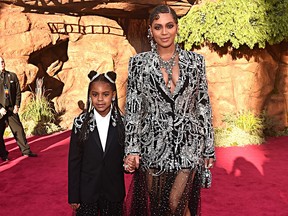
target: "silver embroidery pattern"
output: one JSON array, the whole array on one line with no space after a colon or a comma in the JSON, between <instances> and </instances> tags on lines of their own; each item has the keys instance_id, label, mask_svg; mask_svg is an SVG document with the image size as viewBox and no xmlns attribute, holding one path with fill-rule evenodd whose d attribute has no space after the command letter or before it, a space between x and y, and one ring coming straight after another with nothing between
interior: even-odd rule
<instances>
[{"instance_id":1,"label":"silver embroidery pattern","mask_svg":"<svg viewBox=\"0 0 288 216\"><path fill-rule=\"evenodd\" d=\"M157 56L152 52L146 52L138 54L130 59L126 101L125 132L125 154L137 153L141 154L141 161L142 165L145 169L156 168L160 170L159 174L166 171L173 171L185 168L191 169L203 164L203 157L214 157L214 133L213 129L211 108L208 93L205 68L205 62L203 56L189 51L180 50L179 55L179 64L180 74L173 94L165 85Z\"/></svg>"},{"instance_id":2,"label":"silver embroidery pattern","mask_svg":"<svg viewBox=\"0 0 288 216\"><path fill-rule=\"evenodd\" d=\"M77 134L77 133L81 131L80 130L82 126L85 119L85 117L87 114L88 113L83 113L81 114L77 117L74 119L74 133ZM92 116L93 116L93 112L91 112L90 115L92 115L88 123L89 125L89 131L92 132L93 132L96 127L97 126L96 121Z\"/></svg>"}]
</instances>

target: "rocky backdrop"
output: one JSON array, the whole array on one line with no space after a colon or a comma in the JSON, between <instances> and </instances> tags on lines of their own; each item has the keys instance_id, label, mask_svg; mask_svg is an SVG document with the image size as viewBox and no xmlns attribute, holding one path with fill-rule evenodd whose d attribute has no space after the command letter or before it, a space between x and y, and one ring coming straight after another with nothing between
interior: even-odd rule
<instances>
[{"instance_id":1,"label":"rocky backdrop","mask_svg":"<svg viewBox=\"0 0 288 216\"><path fill-rule=\"evenodd\" d=\"M90 70L96 70L102 73L113 69L117 74L117 84L120 106L124 110L125 98L125 89L129 58L138 52L149 50L147 39L147 17L150 9L154 6L165 1L139 1L86 1L43 0L35 1L17 0L0 3L0 55L6 59L6 69L17 73L22 89L22 110L35 90L35 83L37 78L44 78L45 94L53 104L57 112L61 114L61 120L60 125L64 128L71 128L73 120L82 110L87 98L88 74ZM207 75L214 118L214 125L219 127L222 123L223 114L250 109L257 113L265 109L270 117L278 120L280 129L288 125L287 119L288 93L288 51L287 44L283 43L266 49L245 50L240 53L228 53L220 49L216 50L210 47L206 46L194 51L202 54L206 57ZM184 16L197 1L166 1L170 5L176 10L179 16Z\"/></svg>"}]
</instances>

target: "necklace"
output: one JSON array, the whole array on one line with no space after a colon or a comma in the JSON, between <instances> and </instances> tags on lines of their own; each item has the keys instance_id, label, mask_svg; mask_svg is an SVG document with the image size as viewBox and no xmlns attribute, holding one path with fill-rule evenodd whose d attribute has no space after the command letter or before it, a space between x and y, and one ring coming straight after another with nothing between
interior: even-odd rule
<instances>
[{"instance_id":1,"label":"necklace","mask_svg":"<svg viewBox=\"0 0 288 216\"><path fill-rule=\"evenodd\" d=\"M157 51L158 60L159 58L160 68L166 69L165 70L165 71L168 75L168 81L167 86L170 90L171 86L172 76L172 70L175 65L176 61L175 62L175 58L178 53L178 47L175 47L175 50L172 56L169 60L166 61L162 59L158 52Z\"/></svg>"}]
</instances>

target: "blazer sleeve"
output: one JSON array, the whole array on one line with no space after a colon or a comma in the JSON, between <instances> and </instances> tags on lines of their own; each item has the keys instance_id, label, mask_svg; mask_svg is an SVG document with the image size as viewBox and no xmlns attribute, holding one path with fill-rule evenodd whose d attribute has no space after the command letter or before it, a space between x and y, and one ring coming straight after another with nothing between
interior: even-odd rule
<instances>
[{"instance_id":1,"label":"blazer sleeve","mask_svg":"<svg viewBox=\"0 0 288 216\"><path fill-rule=\"evenodd\" d=\"M71 133L69 150L68 161L68 202L71 203L80 203L80 178L81 168L82 154L81 147L79 144L77 131L75 127L75 119L74 122L73 127Z\"/></svg>"},{"instance_id":2,"label":"blazer sleeve","mask_svg":"<svg viewBox=\"0 0 288 216\"><path fill-rule=\"evenodd\" d=\"M139 137L141 133L141 102L142 104L141 95L141 84L142 80L141 80L139 75L141 72L141 67L139 62L139 58L131 57L129 61L128 74L128 78L126 98L125 117L124 121L125 127L125 155L134 154L140 154L140 141Z\"/></svg>"},{"instance_id":3,"label":"blazer sleeve","mask_svg":"<svg viewBox=\"0 0 288 216\"><path fill-rule=\"evenodd\" d=\"M212 111L209 97L208 92L208 87L207 83L206 74L205 60L203 56L201 54L200 59L200 61L198 86L197 105L197 109L198 119L200 124L203 129L204 139L204 149L203 156L206 158L215 158L214 139L214 132L212 120Z\"/></svg>"}]
</instances>

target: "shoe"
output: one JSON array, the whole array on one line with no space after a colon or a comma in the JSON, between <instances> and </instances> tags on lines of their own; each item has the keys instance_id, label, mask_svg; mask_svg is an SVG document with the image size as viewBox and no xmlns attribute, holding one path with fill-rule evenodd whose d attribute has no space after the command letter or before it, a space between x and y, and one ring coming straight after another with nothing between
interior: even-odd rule
<instances>
[{"instance_id":1,"label":"shoe","mask_svg":"<svg viewBox=\"0 0 288 216\"><path fill-rule=\"evenodd\" d=\"M8 157L9 156L1 156L1 160L4 162L9 160Z\"/></svg>"},{"instance_id":2,"label":"shoe","mask_svg":"<svg viewBox=\"0 0 288 216\"><path fill-rule=\"evenodd\" d=\"M36 153L30 152L26 154L21 154L24 156L33 157L37 157L38 155Z\"/></svg>"}]
</instances>

